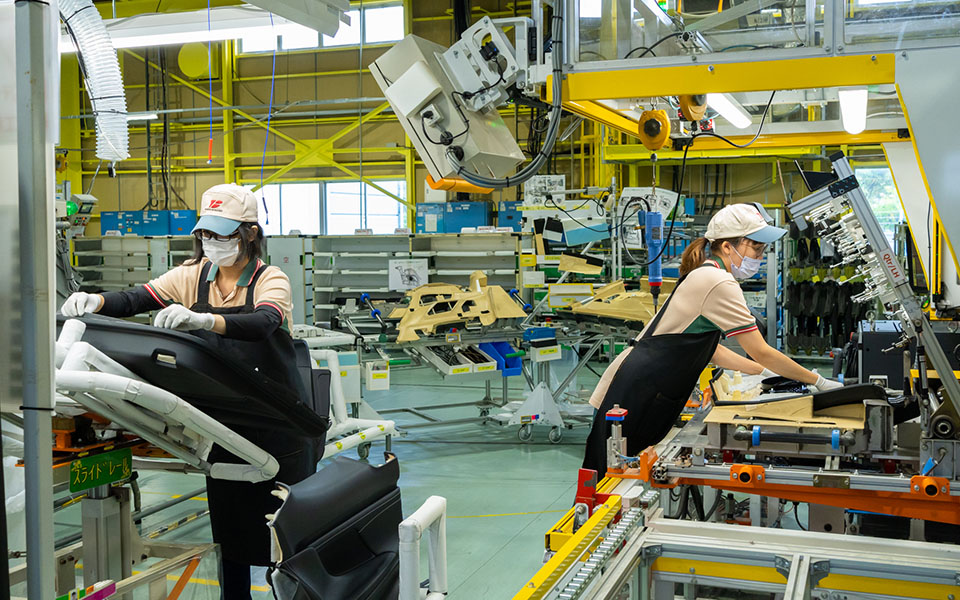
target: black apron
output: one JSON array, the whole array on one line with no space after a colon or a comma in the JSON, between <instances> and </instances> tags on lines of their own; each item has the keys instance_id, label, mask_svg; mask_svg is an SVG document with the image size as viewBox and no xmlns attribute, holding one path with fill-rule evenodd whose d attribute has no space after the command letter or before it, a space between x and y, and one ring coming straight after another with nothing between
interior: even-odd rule
<instances>
[{"instance_id":1,"label":"black apron","mask_svg":"<svg viewBox=\"0 0 960 600\"><path fill-rule=\"evenodd\" d=\"M229 425L231 429L276 458L280 467L276 478L258 484L206 478L208 504L214 542L220 544L223 559L237 563L269 567L271 539L264 515L274 513L281 505L280 500L271 495L277 481L291 485L304 479L316 471L317 453L313 441L285 433L260 430L252 427ZM296 360L292 337L279 327L268 339L254 342L227 338L209 331L190 332L205 339L221 351L275 379L277 384L291 387L304 399L303 383L296 370ZM254 274L247 288L245 305L238 307L212 307L209 303L210 283L207 279L213 263L207 262L201 270L196 303L191 308L194 312L226 315L254 313L255 284L267 266L263 264ZM209 462L239 463L240 459L215 444L208 457Z\"/></svg>"},{"instance_id":2,"label":"black apron","mask_svg":"<svg viewBox=\"0 0 960 600\"><path fill-rule=\"evenodd\" d=\"M615 374L594 419L587 443L582 468L595 470L602 479L607 470L607 440L610 436L610 425L604 416L616 403L629 412L621 423L623 436L627 438L627 454L634 457L651 445L658 443L667 435L685 406L702 372L712 357L720 340L721 331L714 332L652 335L686 277L684 275L640 339L633 341L631 349Z\"/></svg>"}]
</instances>

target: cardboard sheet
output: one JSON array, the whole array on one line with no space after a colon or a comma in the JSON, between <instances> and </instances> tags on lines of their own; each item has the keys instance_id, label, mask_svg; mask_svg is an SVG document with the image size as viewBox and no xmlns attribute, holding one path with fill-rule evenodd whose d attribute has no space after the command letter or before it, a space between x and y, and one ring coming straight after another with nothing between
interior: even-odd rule
<instances>
[{"instance_id":1,"label":"cardboard sheet","mask_svg":"<svg viewBox=\"0 0 960 600\"><path fill-rule=\"evenodd\" d=\"M862 402L848 405L829 408L813 413L813 396L803 396L797 398L778 401L731 406L714 406L704 420L704 422L750 426L756 425L767 426L791 426L813 428L863 429L865 425L865 407Z\"/></svg>"}]
</instances>

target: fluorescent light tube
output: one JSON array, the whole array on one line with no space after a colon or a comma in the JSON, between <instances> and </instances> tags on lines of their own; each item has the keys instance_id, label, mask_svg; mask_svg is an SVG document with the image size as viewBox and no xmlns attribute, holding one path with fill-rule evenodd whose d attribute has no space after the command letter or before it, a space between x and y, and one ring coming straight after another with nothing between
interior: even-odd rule
<instances>
[{"instance_id":1,"label":"fluorescent light tube","mask_svg":"<svg viewBox=\"0 0 960 600\"><path fill-rule=\"evenodd\" d=\"M143 112L139 113L128 113L126 118L128 122L154 120L158 119L158 114L155 112Z\"/></svg>"},{"instance_id":2,"label":"fluorescent light tube","mask_svg":"<svg viewBox=\"0 0 960 600\"><path fill-rule=\"evenodd\" d=\"M841 117L844 130L851 134L858 134L865 130L867 108L868 90L863 88L858 89L839 89L838 94L841 113Z\"/></svg>"},{"instance_id":3,"label":"fluorescent light tube","mask_svg":"<svg viewBox=\"0 0 960 600\"><path fill-rule=\"evenodd\" d=\"M736 100L732 98L729 94L715 93L707 93L707 104L714 109L735 127L742 129L749 127L752 123L752 119L743 109Z\"/></svg>"}]
</instances>

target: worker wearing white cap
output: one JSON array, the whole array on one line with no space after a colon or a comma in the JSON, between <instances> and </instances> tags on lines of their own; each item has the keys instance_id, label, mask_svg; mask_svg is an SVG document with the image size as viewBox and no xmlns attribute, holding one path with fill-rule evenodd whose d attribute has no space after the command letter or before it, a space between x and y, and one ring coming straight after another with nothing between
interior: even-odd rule
<instances>
[{"instance_id":1,"label":"worker wearing white cap","mask_svg":"<svg viewBox=\"0 0 960 600\"><path fill-rule=\"evenodd\" d=\"M635 455L663 439L679 416L707 363L749 374L780 375L812 386L821 391L842 386L804 368L766 343L747 305L737 279L747 279L758 272L767 245L781 238L787 231L770 225L765 211L757 204L745 203L725 206L710 219L704 238L692 241L681 257L680 278L674 291L653 319L605 371L590 400L597 411L587 443L583 467L596 470L601 476L606 472L606 442L610 435L605 413L616 404L628 411L621 424L623 436L627 439L629 455ZM746 358L719 344L721 338L734 338L753 360Z\"/></svg>"},{"instance_id":2,"label":"worker wearing white cap","mask_svg":"<svg viewBox=\"0 0 960 600\"><path fill-rule=\"evenodd\" d=\"M292 307L290 281L278 267L266 265L261 259L264 236L258 221L258 201L250 191L235 184L220 184L209 189L202 195L200 217L192 232L196 238L193 258L144 285L124 291L99 294L75 293L60 308L65 317L78 317L91 312L119 318L157 310L154 326L191 332L281 386L287 386L306 399L303 383L296 370L297 360L289 330ZM249 426L230 424L231 429L275 457L281 465L276 479L256 484L207 478L207 495L214 541L221 545L221 589L224 599L250 599L251 566L270 566L270 535L263 515L277 511L281 502L271 495L277 481L293 485L316 471L317 456L314 441ZM237 458L215 445L207 459L211 462L237 462Z\"/></svg>"}]
</instances>

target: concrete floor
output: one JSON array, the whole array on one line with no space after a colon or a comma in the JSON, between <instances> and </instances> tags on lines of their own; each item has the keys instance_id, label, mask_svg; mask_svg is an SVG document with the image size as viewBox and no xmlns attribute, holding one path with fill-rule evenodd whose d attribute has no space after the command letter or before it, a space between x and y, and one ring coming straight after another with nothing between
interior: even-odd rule
<instances>
[{"instance_id":1,"label":"concrete floor","mask_svg":"<svg viewBox=\"0 0 960 600\"><path fill-rule=\"evenodd\" d=\"M395 439L393 449L400 461L403 514L410 515L431 494L448 498L447 549L451 600L512 597L542 564L544 532L572 505L575 481L586 433L585 426L565 431L560 445L547 441L548 427L536 427L532 442L519 442L515 428L473 423L411 430L406 437ZM376 409L437 405L451 402L478 401L485 395L482 380L444 381L431 369L393 370L390 391L365 393L365 398ZM144 509L204 486L202 477L145 471L140 478ZM201 600L218 598L216 562L212 557L203 561L180 598ZM150 532L206 509L205 498L201 495L145 519L141 531ZM204 516L163 534L157 539L174 542L202 542L210 540L209 520ZM80 507L76 504L55 514L57 538L79 531ZM477 408L462 407L430 411L437 418L478 417ZM264 568L254 572L253 598L273 598L264 579ZM400 425L424 422L405 412L391 415ZM514 377L511 382L511 399L522 399L522 378ZM585 370L579 379L580 386L592 389L597 377ZM383 442L371 449L370 460L382 460ZM500 379L494 383L494 395L499 397ZM172 589L177 577L169 576L168 588ZM146 598L145 591L135 598Z\"/></svg>"}]
</instances>

